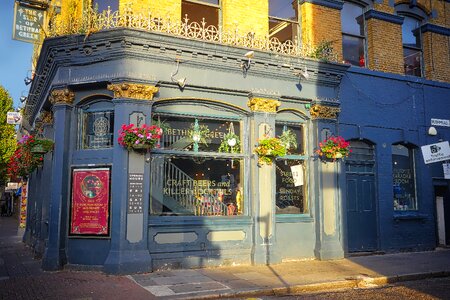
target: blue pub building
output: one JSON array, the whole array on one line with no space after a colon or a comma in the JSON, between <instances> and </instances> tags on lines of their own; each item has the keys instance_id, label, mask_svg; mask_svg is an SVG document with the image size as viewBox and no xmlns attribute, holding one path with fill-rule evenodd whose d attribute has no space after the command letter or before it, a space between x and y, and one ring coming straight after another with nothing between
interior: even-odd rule
<instances>
[{"instance_id":1,"label":"blue pub building","mask_svg":"<svg viewBox=\"0 0 450 300\"><path fill-rule=\"evenodd\" d=\"M67 265L100 266L108 273L146 272L166 268L186 268L243 264L271 264L300 259L339 259L356 252L387 252L432 250L441 244L450 244L450 203L449 180L444 175L445 160L426 164L420 147L437 144L445 152L450 136L449 10L447 1L402 1L270 0L234 1L230 0L110 1L89 1L61 0L59 8L50 2L47 12L49 22L42 45L38 47L35 74L26 106L23 128L55 140L54 150L46 154L43 166L29 175L29 197L25 240L42 259L43 269L56 270ZM123 124L156 125L164 130L158 146L148 151L129 151L117 142ZM288 154L278 158L271 164L260 164L254 150L261 138L289 136ZM340 136L349 141L352 151L349 157L332 161L321 160L316 153L319 143L330 136Z\"/></svg>"}]
</instances>

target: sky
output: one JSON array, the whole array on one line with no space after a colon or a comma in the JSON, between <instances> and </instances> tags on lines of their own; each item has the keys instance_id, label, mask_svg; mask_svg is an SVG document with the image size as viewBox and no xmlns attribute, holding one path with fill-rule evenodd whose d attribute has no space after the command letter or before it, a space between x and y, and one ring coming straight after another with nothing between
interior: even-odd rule
<instances>
[{"instance_id":1,"label":"sky","mask_svg":"<svg viewBox=\"0 0 450 300\"><path fill-rule=\"evenodd\" d=\"M0 83L8 92L14 101L14 108L17 108L21 105L20 98L22 94L26 97L29 87L24 84L24 78L30 75L33 46L32 44L12 39L13 19L14 0L0 0Z\"/></svg>"}]
</instances>

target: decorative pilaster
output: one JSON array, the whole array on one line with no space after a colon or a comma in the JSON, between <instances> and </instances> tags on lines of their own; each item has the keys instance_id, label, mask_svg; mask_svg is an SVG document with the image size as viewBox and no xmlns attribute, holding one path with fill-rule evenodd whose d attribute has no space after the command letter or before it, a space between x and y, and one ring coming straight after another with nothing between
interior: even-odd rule
<instances>
[{"instance_id":1,"label":"decorative pilaster","mask_svg":"<svg viewBox=\"0 0 450 300\"><path fill-rule=\"evenodd\" d=\"M110 84L106 87L110 90L114 92L114 98L125 98L141 100L153 100L154 95L159 91L158 87L152 85L132 83L127 83L118 83Z\"/></svg>"},{"instance_id":2,"label":"decorative pilaster","mask_svg":"<svg viewBox=\"0 0 450 300\"><path fill-rule=\"evenodd\" d=\"M311 106L310 111L311 116L313 120L316 119L322 119L337 120L338 116L339 111L340 113L340 108L335 106L330 106L318 104L315 104Z\"/></svg>"}]
</instances>

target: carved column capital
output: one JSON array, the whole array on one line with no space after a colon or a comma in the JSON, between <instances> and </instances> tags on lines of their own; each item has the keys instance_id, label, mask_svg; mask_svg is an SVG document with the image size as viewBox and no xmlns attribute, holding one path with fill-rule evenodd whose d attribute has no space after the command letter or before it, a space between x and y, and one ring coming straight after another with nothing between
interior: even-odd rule
<instances>
[{"instance_id":1,"label":"carved column capital","mask_svg":"<svg viewBox=\"0 0 450 300\"><path fill-rule=\"evenodd\" d=\"M250 98L247 104L251 111L262 112L269 112L274 113L278 110L277 109L281 104L281 102L277 100L273 99L265 98L261 98L253 97L255 98Z\"/></svg>"},{"instance_id":2,"label":"carved column capital","mask_svg":"<svg viewBox=\"0 0 450 300\"><path fill-rule=\"evenodd\" d=\"M340 107L322 105L318 104L315 104L311 106L310 111L310 112L312 119L326 119L337 120L338 114L340 111Z\"/></svg>"},{"instance_id":3,"label":"carved column capital","mask_svg":"<svg viewBox=\"0 0 450 300\"><path fill-rule=\"evenodd\" d=\"M50 96L49 99L50 101L53 105L58 104L72 104L74 100L75 96L73 92L66 88L64 89L56 89L52 91Z\"/></svg>"},{"instance_id":4,"label":"carved column capital","mask_svg":"<svg viewBox=\"0 0 450 300\"><path fill-rule=\"evenodd\" d=\"M144 84L128 83L124 82L120 83L109 84L107 88L114 92L114 98L126 98L142 100L153 100L154 95L159 91L159 88L155 86Z\"/></svg>"}]
</instances>

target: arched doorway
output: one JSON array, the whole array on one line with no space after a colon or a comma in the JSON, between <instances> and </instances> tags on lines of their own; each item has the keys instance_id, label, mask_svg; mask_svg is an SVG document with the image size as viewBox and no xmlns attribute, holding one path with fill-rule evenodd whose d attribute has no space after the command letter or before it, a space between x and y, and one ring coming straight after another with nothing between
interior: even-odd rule
<instances>
[{"instance_id":1,"label":"arched doorway","mask_svg":"<svg viewBox=\"0 0 450 300\"><path fill-rule=\"evenodd\" d=\"M347 240L349 252L358 252L373 251L377 250L377 217L376 200L375 177L375 156L374 145L364 141L354 140L349 142L352 150L349 157L346 161L346 200L347 222Z\"/></svg>"}]
</instances>

